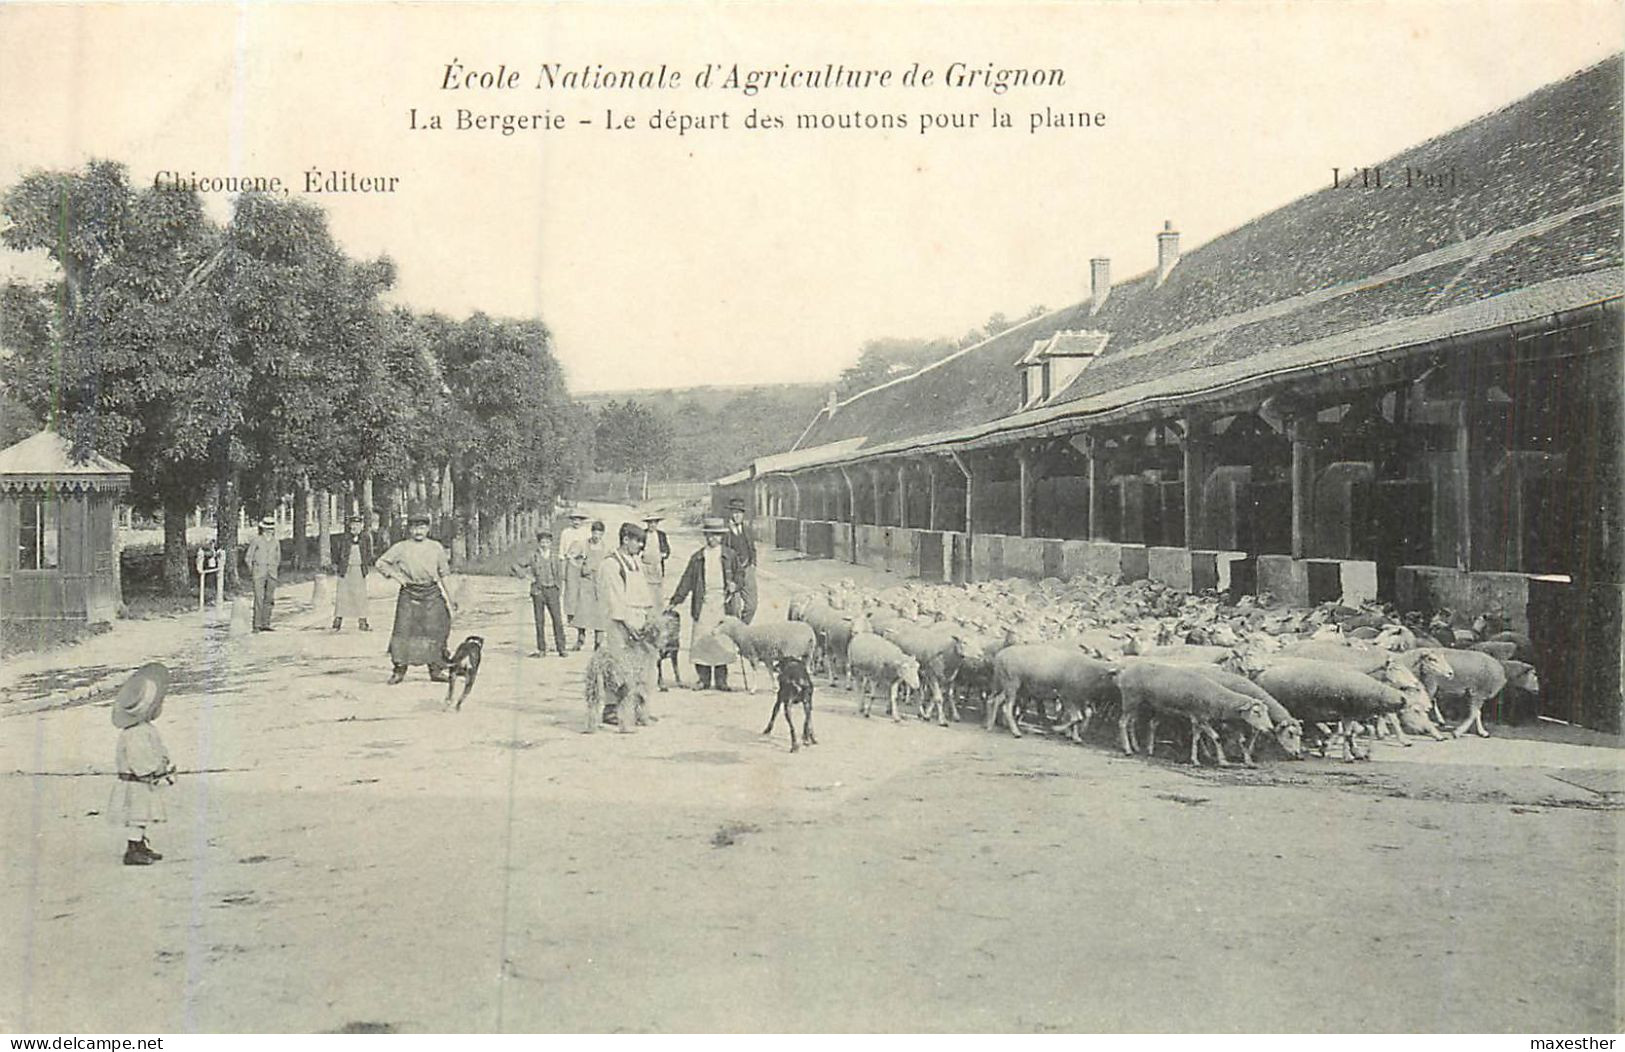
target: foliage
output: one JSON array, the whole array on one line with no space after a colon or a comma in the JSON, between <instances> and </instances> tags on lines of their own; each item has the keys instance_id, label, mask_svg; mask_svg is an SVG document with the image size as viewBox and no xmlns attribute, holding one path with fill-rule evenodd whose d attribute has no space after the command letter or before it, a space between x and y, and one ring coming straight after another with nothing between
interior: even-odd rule
<instances>
[{"instance_id":1,"label":"foliage","mask_svg":"<svg viewBox=\"0 0 1625 1052\"><path fill-rule=\"evenodd\" d=\"M623 402L611 401L598 410L595 425L595 462L599 470L622 473L660 472L672 462L674 429L665 415L633 400Z\"/></svg>"}]
</instances>

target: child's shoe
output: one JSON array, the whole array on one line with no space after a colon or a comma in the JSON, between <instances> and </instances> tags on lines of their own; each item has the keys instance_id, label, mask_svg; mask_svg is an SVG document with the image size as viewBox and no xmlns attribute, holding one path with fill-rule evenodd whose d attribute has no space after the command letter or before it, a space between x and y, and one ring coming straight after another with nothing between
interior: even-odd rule
<instances>
[{"instance_id":1,"label":"child's shoe","mask_svg":"<svg viewBox=\"0 0 1625 1052\"><path fill-rule=\"evenodd\" d=\"M153 864L155 858L142 849L143 841L128 841L126 851L123 858L123 864L127 866L141 866Z\"/></svg>"},{"instance_id":2,"label":"child's shoe","mask_svg":"<svg viewBox=\"0 0 1625 1052\"><path fill-rule=\"evenodd\" d=\"M162 860L164 855L153 850L145 838L140 841L141 851L154 861Z\"/></svg>"}]
</instances>

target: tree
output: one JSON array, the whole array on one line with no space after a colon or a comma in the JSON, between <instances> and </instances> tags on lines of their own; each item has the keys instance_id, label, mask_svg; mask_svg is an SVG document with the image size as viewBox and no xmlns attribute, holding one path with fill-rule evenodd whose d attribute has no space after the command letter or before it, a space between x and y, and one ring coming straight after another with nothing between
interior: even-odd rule
<instances>
[{"instance_id":1,"label":"tree","mask_svg":"<svg viewBox=\"0 0 1625 1052\"><path fill-rule=\"evenodd\" d=\"M662 470L672 461L674 433L671 423L656 409L629 399L625 403L610 401L598 411L595 429L596 463L600 470L641 477L646 493L649 472Z\"/></svg>"},{"instance_id":2,"label":"tree","mask_svg":"<svg viewBox=\"0 0 1625 1052\"><path fill-rule=\"evenodd\" d=\"M842 371L837 382L837 397L846 398L894 378L911 373L951 353L954 348L944 340L880 338L863 343L857 362Z\"/></svg>"},{"instance_id":3,"label":"tree","mask_svg":"<svg viewBox=\"0 0 1625 1052\"><path fill-rule=\"evenodd\" d=\"M131 191L122 165L95 160L79 172L33 172L0 196L0 208L11 222L0 238L10 249L43 251L59 266L60 280L45 286L7 285L0 316L12 353L4 362L4 383L13 396L71 440L76 456L98 451L125 461L134 469L131 502L142 511L165 511L165 581L170 591L190 591L185 528L187 514L204 493L201 452L213 432L207 419L192 413L190 384L197 366L200 311L193 295L217 248L220 232L206 219L195 193Z\"/></svg>"}]
</instances>

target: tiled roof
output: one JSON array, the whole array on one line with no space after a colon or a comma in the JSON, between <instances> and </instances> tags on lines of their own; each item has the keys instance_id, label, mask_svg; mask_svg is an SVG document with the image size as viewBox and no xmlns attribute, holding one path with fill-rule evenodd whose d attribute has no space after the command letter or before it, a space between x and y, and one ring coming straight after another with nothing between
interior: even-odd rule
<instances>
[{"instance_id":1,"label":"tiled roof","mask_svg":"<svg viewBox=\"0 0 1625 1052\"><path fill-rule=\"evenodd\" d=\"M1387 186L1380 191L1324 188L1186 253L1159 287L1153 272L1117 285L1096 315L1087 300L1025 323L912 375L860 394L812 423L801 447L863 437L863 449L974 430L1039 414L1106 410L1148 387L1197 392L1206 371L1258 375L1280 367L1276 359L1313 362L1315 354L1348 356L1357 347L1390 347L1395 334L1451 333L1462 323L1518 314L1537 299L1558 311L1620 294L1621 60L1618 55L1452 132L1427 141L1381 164ZM1020 413L1020 387L1013 366L1046 341L1069 329L1109 333L1104 351L1042 409ZM1394 185L1406 168L1457 172L1454 190L1417 189ZM1601 273L1603 281L1563 281ZM1508 295L1538 288L1536 297Z\"/></svg>"}]
</instances>

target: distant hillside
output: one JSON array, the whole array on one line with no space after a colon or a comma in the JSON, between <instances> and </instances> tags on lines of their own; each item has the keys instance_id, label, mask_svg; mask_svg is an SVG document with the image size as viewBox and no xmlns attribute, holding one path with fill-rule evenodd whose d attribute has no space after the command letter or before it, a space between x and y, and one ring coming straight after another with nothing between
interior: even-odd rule
<instances>
[{"instance_id":1,"label":"distant hillside","mask_svg":"<svg viewBox=\"0 0 1625 1052\"><path fill-rule=\"evenodd\" d=\"M660 474L669 481L708 481L739 469L761 454L789 449L825 402L831 383L815 383L726 386L712 385L678 389L662 388L591 392L574 396L576 401L597 413L606 403L632 401L650 408L671 427L674 438L671 465Z\"/></svg>"}]
</instances>

